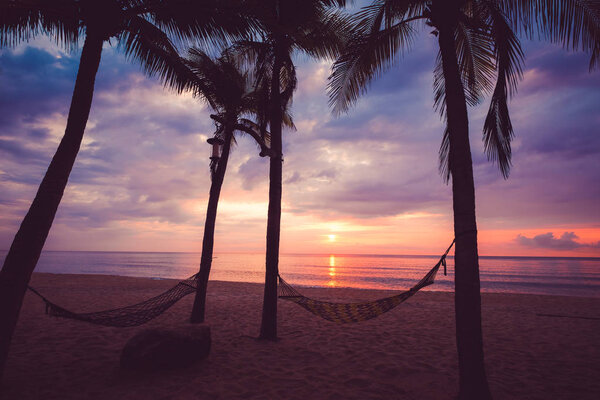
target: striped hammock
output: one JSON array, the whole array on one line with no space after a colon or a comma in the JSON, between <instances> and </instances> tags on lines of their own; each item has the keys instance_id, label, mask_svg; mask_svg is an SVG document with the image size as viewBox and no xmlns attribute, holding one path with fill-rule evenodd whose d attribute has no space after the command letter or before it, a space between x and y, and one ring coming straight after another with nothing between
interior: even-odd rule
<instances>
[{"instance_id":1,"label":"striped hammock","mask_svg":"<svg viewBox=\"0 0 600 400\"><path fill-rule=\"evenodd\" d=\"M408 290L393 296L373 301L357 303L339 303L327 302L311 299L302 295L295 289L279 276L279 298L294 302L308 311L320 317L333 322L340 323L350 323L359 322L375 318L384 313L391 310L411 297L421 289L434 283L434 279L441 265L444 266L444 275L446 275L446 256L454 244L454 240L437 263L419 282Z\"/></svg>"}]
</instances>

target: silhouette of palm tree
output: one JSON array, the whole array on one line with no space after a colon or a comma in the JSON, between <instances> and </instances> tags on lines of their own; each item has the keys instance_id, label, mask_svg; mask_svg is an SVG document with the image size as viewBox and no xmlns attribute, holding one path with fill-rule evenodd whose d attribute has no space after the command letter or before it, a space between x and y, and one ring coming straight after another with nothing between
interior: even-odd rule
<instances>
[{"instance_id":1,"label":"silhouette of palm tree","mask_svg":"<svg viewBox=\"0 0 600 400\"><path fill-rule=\"evenodd\" d=\"M230 51L225 50L218 59L214 60L204 52L198 49L191 49L185 62L191 70L195 78L193 85L198 88L196 94L205 99L217 114L210 115L218 126L213 139L219 139L222 143L220 157L210 164L212 177L202 245L202 251L197 289L190 321L194 323L204 322L207 285L212 263L215 224L219 197L227 166L231 146L235 141L235 132L250 135L261 149L260 156L268 156L271 152L269 148L270 135L257 123L246 117L250 117L265 114L261 109L262 100L261 88L256 88L248 71L243 71L239 61ZM290 128L294 128L290 115L284 118Z\"/></svg>"},{"instance_id":2,"label":"silhouette of palm tree","mask_svg":"<svg viewBox=\"0 0 600 400\"><path fill-rule=\"evenodd\" d=\"M398 55L409 48L416 28L424 23L431 27L438 40L439 50L434 75L435 105L445 119L446 126L440 150L440 168L446 179L452 179L455 245L455 293L456 327L460 382L459 395L460 399L487 399L491 397L484 368L481 321L480 289L472 161L469 141L467 105L477 104L487 92L492 94L490 106L483 128L484 147L488 158L497 163L503 176L508 177L511 163L511 141L514 135L506 100L515 90L522 71L523 53L515 31L533 37L537 35L572 48L581 48L592 52L591 68L597 63L600 52L600 3L595 0L567 0L559 2L548 0L376 0L356 13L353 37L335 64L330 79L330 102L336 113L346 111L368 87L371 81L394 63Z\"/></svg>"},{"instance_id":3,"label":"silhouette of palm tree","mask_svg":"<svg viewBox=\"0 0 600 400\"><path fill-rule=\"evenodd\" d=\"M189 0L154 1L150 0L13 0L0 3L0 46L11 46L41 33L51 35L60 45L75 46L80 37L85 36L80 62L64 135L44 177L32 204L15 237L0 272L0 381L2 376L10 342L29 280L36 265L55 216L81 143L92 102L95 78L100 62L103 43L113 37L129 59L139 62L143 70L150 76L158 76L167 86L179 91L185 90L189 80L185 78L189 70L182 64L168 34L180 41L191 39L202 39L216 43L234 35L239 37L254 28L251 20L243 17L236 1L206 0L200 3Z\"/></svg>"},{"instance_id":4,"label":"silhouette of palm tree","mask_svg":"<svg viewBox=\"0 0 600 400\"><path fill-rule=\"evenodd\" d=\"M271 134L271 149L273 153L270 161L265 284L260 335L261 339L273 340L277 339L277 287L281 210L282 182L282 125L284 110L289 107L296 84L296 75L292 57L295 52L300 52L315 58L333 58L338 55L344 41L348 26L348 21L335 7L345 5L345 0L258 0L249 3L248 11L258 22L263 33L260 41L243 41L238 43L237 48L240 53L244 53L250 65L254 65L257 78L257 85L268 87L268 95L263 99L269 103L264 121L268 121Z\"/></svg>"}]
</instances>

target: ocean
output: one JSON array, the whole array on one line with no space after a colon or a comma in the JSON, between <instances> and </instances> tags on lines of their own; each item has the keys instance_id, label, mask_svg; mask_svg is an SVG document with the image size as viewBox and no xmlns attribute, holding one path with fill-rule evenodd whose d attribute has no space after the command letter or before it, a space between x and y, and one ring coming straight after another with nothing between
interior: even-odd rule
<instances>
[{"instance_id":1,"label":"ocean","mask_svg":"<svg viewBox=\"0 0 600 400\"><path fill-rule=\"evenodd\" d=\"M397 290L407 289L423 277L438 260L438 256L299 254L281 254L280 259L280 275L288 282L296 286L323 287L342 287ZM480 261L481 291L487 292L523 293L591 297L600 297L600 258L510 257L483 257ZM197 273L200 253L132 252L43 251L35 272L79 274L99 274L166 279L182 279ZM215 280L248 282L263 283L265 257L263 253L217 253L214 258L210 279ZM453 258L448 256L448 276L443 276L443 267L439 272L435 284L423 290L453 291ZM3 251L0 255L2 261L7 252Z\"/></svg>"}]
</instances>

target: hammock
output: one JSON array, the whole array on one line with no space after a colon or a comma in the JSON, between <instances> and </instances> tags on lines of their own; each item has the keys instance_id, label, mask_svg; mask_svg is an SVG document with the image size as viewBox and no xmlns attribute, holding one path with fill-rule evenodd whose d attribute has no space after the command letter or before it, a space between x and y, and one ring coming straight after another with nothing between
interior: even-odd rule
<instances>
[{"instance_id":1,"label":"hammock","mask_svg":"<svg viewBox=\"0 0 600 400\"><path fill-rule=\"evenodd\" d=\"M141 325L159 316L176 303L182 298L196 291L197 285L196 274L189 278L180 282L169 290L159 295L142 302L132 305L120 308L88 313L75 313L65 309L48 300L32 287L27 288L41 298L46 303L46 314L57 317L73 319L99 325L114 327L131 327Z\"/></svg>"},{"instance_id":2,"label":"hammock","mask_svg":"<svg viewBox=\"0 0 600 400\"><path fill-rule=\"evenodd\" d=\"M46 306L46 314L57 317L73 319L99 325L113 327L131 327L141 325L159 316L184 297L196 291L197 287L197 273L161 294L142 302L121 308L85 313L76 313L65 309L49 300L29 285L28 289L41 298ZM409 290L394 296L367 303L353 303L347 304L322 302L304 297L288 284L279 275L279 282L280 298L295 302L309 311L328 320L341 323L362 321L373 318L395 307L413 295L423 287L433 284L435 276L440 266L444 265L444 273L446 273L446 256L454 244L454 240L439 261L422 280Z\"/></svg>"},{"instance_id":3,"label":"hammock","mask_svg":"<svg viewBox=\"0 0 600 400\"><path fill-rule=\"evenodd\" d=\"M415 294L421 289L434 283L435 277L441 265L444 265L444 275L447 275L446 270L446 256L454 244L454 240L452 243L437 263L418 283L408 290L393 296L369 302L355 303L336 303L320 301L308 298L302 295L286 282L279 275L279 287L280 291L279 298L293 302L304 308L308 311L320 317L333 322L340 323L350 323L359 322L375 318L384 313L391 310Z\"/></svg>"}]
</instances>

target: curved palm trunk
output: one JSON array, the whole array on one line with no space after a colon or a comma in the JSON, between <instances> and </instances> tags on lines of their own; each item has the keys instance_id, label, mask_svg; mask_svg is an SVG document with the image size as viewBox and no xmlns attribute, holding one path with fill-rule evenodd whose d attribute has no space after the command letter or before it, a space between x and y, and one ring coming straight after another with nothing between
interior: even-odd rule
<instances>
[{"instance_id":1,"label":"curved palm trunk","mask_svg":"<svg viewBox=\"0 0 600 400\"><path fill-rule=\"evenodd\" d=\"M96 75L100 62L103 40L100 36L88 34L84 44L64 135L41 183L37 193L13 241L0 272L0 381L8 353L9 346L29 280L38 260L51 227L82 141L91 106Z\"/></svg>"},{"instance_id":2,"label":"curved palm trunk","mask_svg":"<svg viewBox=\"0 0 600 400\"><path fill-rule=\"evenodd\" d=\"M212 263L213 250L214 244L214 235L218 204L221 190L227 166L233 132L229 127L225 133L225 138L222 153L218 163L216 172L211 184L204 231L200 268L199 273L197 277L198 283L196 294L190 319L190 323L199 323L204 322L207 286Z\"/></svg>"},{"instance_id":3,"label":"curved palm trunk","mask_svg":"<svg viewBox=\"0 0 600 400\"><path fill-rule=\"evenodd\" d=\"M457 61L453 29L447 26L439 28L439 43L441 52L446 92L447 122L450 135L450 166L452 174L455 245L455 299L456 333L459 364L459 399L492 399L485 372L481 322L481 306L475 207L475 198L473 172L468 130L468 117L465 98Z\"/></svg>"},{"instance_id":4,"label":"curved palm trunk","mask_svg":"<svg viewBox=\"0 0 600 400\"><path fill-rule=\"evenodd\" d=\"M277 285L281 211L282 187L282 108L280 90L280 72L282 64L280 55L276 54L274 64L271 86L270 120L271 138L271 149L273 153L270 159L269 188L269 198L266 245L266 265L262 317L259 339L277 340Z\"/></svg>"}]
</instances>

